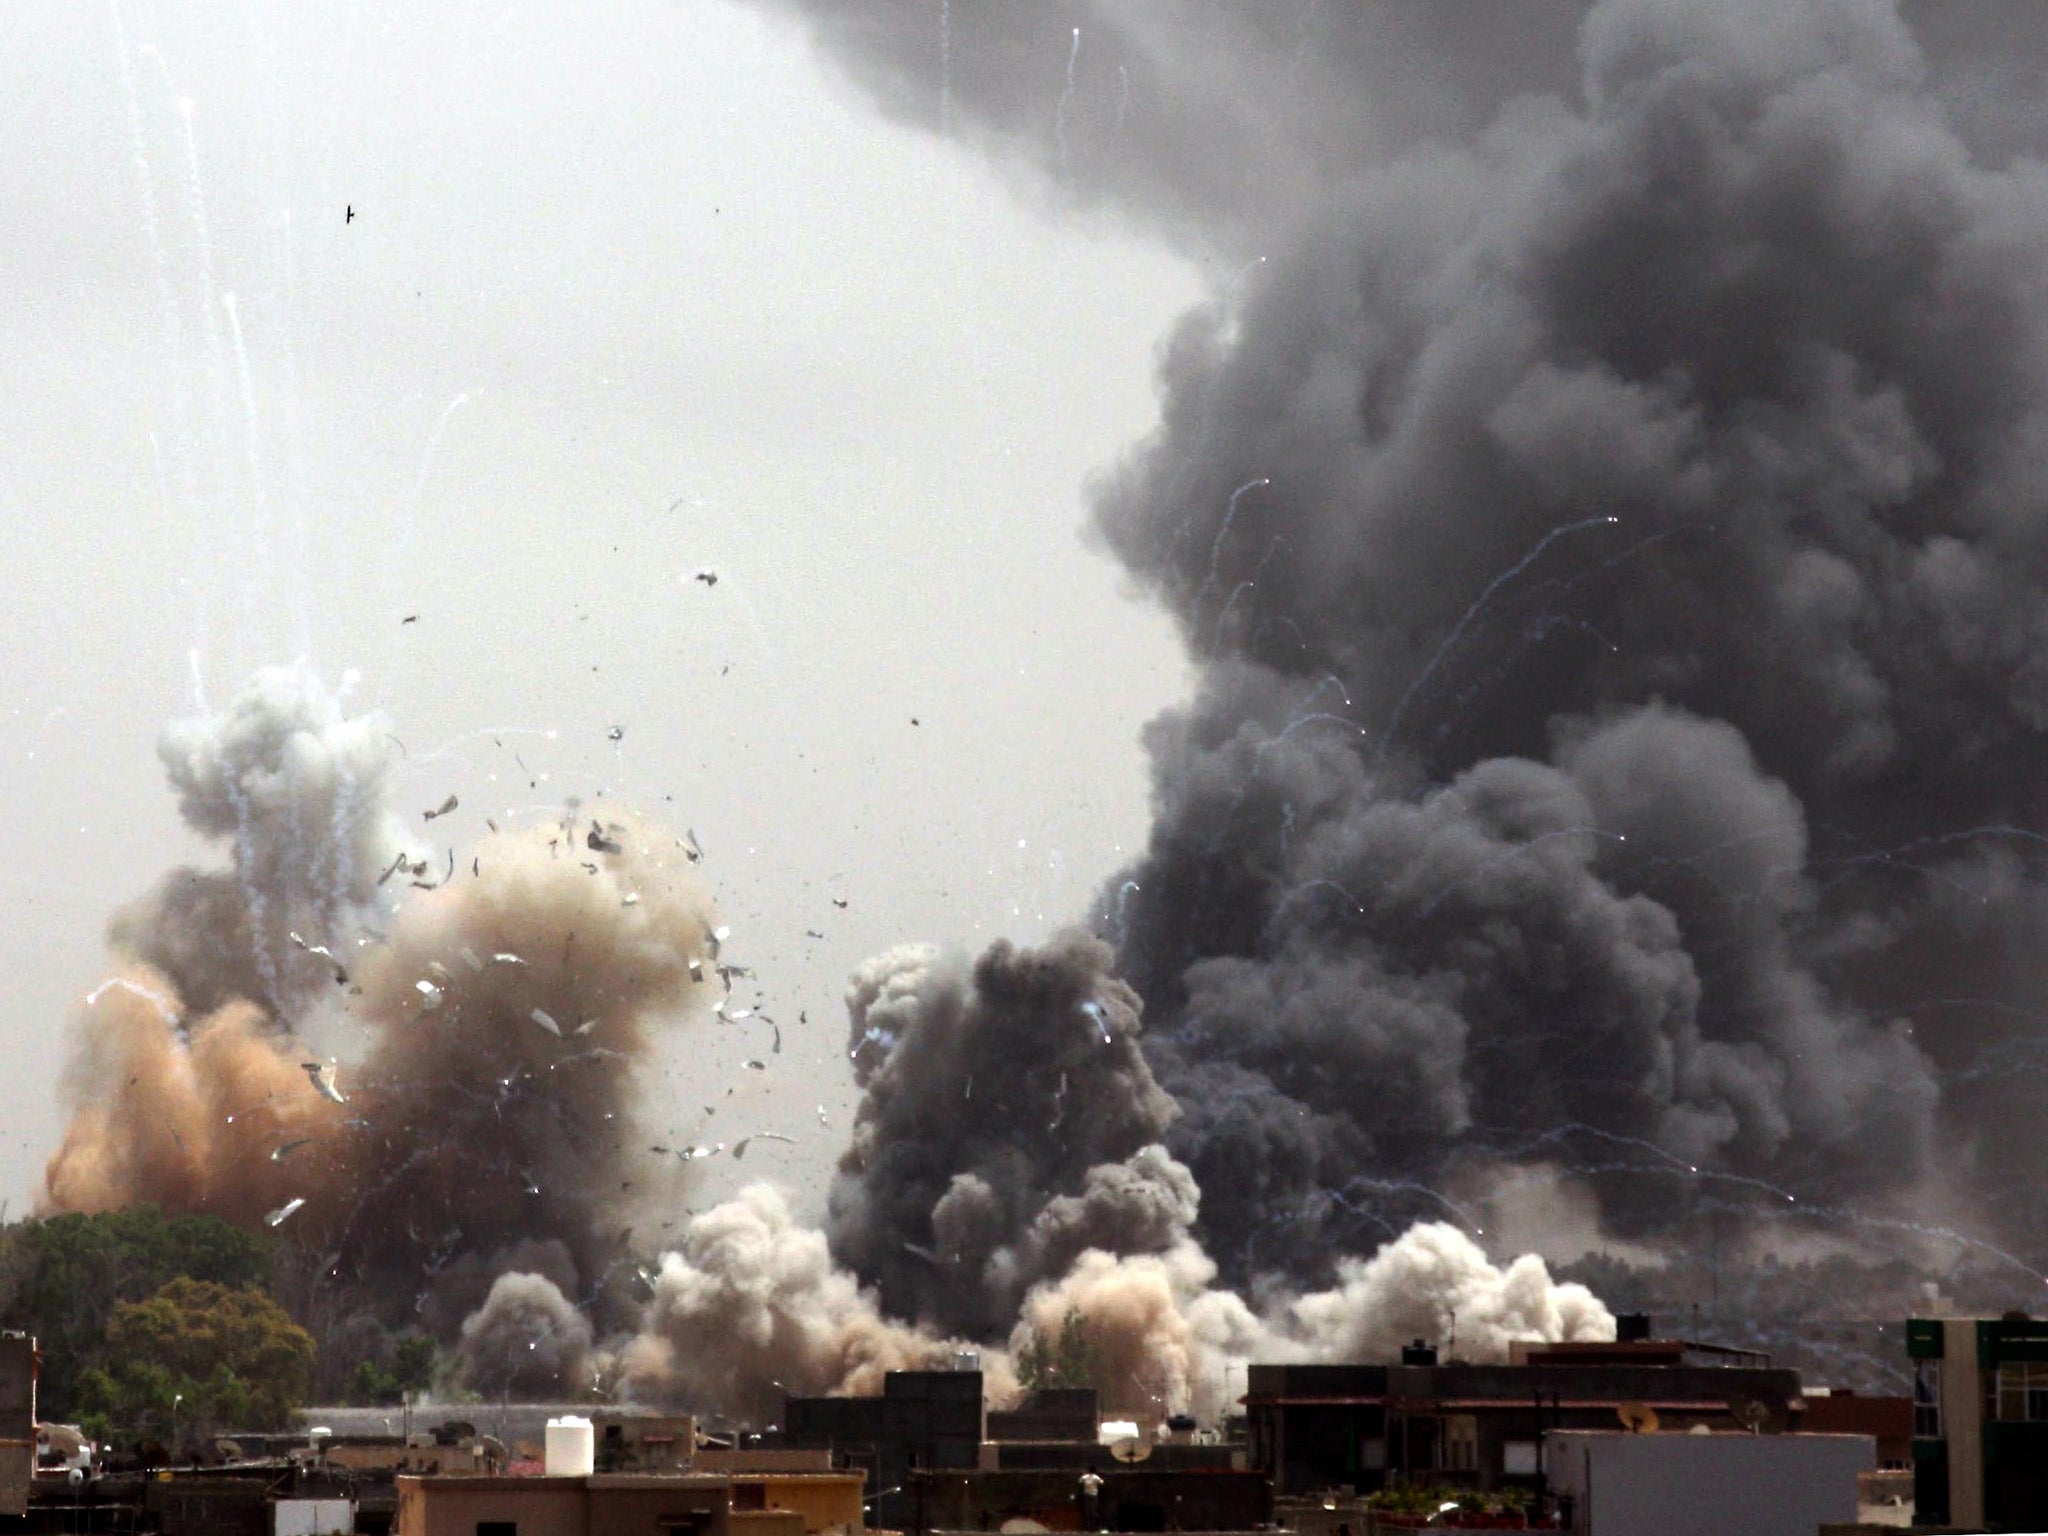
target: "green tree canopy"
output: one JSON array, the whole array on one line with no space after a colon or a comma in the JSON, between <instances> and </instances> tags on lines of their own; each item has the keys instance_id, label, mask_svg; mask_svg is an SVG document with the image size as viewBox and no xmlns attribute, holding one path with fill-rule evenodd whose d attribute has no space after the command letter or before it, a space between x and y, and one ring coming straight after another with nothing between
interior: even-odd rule
<instances>
[{"instance_id":1,"label":"green tree canopy","mask_svg":"<svg viewBox=\"0 0 2048 1536\"><path fill-rule=\"evenodd\" d=\"M181 1438L188 1439L222 1428L273 1430L288 1427L310 1384L316 1351L313 1339L272 1299L260 1291L179 1276L142 1302L117 1302L106 1330L106 1363L85 1373L81 1397L93 1414L112 1428L142 1435L168 1433L174 1405Z\"/></svg>"},{"instance_id":2,"label":"green tree canopy","mask_svg":"<svg viewBox=\"0 0 2048 1536\"><path fill-rule=\"evenodd\" d=\"M166 1215L154 1207L88 1215L66 1214L24 1221L0 1233L0 1326L35 1334L44 1354L38 1406L46 1419L69 1419L80 1411L79 1385L85 1372L101 1361L106 1331L118 1303L141 1301L180 1275L240 1290L265 1284L270 1273L271 1244L212 1216Z\"/></svg>"}]
</instances>

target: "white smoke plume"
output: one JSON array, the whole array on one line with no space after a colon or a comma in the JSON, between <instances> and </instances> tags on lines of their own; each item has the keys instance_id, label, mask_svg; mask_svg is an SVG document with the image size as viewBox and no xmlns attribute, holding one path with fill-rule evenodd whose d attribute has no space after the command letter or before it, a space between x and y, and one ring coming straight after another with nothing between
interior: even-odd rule
<instances>
[{"instance_id":1,"label":"white smoke plume","mask_svg":"<svg viewBox=\"0 0 2048 1536\"><path fill-rule=\"evenodd\" d=\"M761 1182L691 1220L680 1250L663 1255L641 1331L620 1353L620 1389L641 1397L681 1402L762 1423L778 1415L781 1394L878 1393L885 1371L931 1367L950 1356L951 1344L927 1332L883 1317L873 1295L831 1261L824 1233L795 1224L781 1190Z\"/></svg>"}]
</instances>

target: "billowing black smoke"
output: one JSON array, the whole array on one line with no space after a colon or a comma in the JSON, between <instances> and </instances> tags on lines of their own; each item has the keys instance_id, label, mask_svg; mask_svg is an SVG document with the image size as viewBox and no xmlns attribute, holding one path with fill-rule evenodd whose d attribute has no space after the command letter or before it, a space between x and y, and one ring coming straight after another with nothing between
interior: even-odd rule
<instances>
[{"instance_id":1,"label":"billowing black smoke","mask_svg":"<svg viewBox=\"0 0 2048 1536\"><path fill-rule=\"evenodd\" d=\"M1755 1219L1816 1217L1851 1237L1885 1221L1948 1221L2029 1250L2048 1242L2032 1067L2042 1046L2048 785L2047 173L2021 158L2032 110L1997 144L1983 96L2024 75L2026 55L1961 98L1980 37L1931 12L1932 66L1907 19L1879 0L1610 0L1590 7L1522 7L965 7L934 7L814 8L818 30L901 110L1017 148L1058 186L1109 199L1244 267L1178 328L1162 358L1162 426L1106 479L1096 510L1101 537L1175 616L1204 669L1193 700L1151 727L1157 817L1146 854L1106 891L1097 922L1146 1005L1145 1054L1182 1111L1165 1140L1200 1181L1200 1234L1229 1277L1309 1272L1522 1164L1553 1164L1595 1191L1609 1232L1657 1236L1731 1204ZM888 1288L904 1261L864 1251L841 1224L837 1247Z\"/></svg>"},{"instance_id":2,"label":"billowing black smoke","mask_svg":"<svg viewBox=\"0 0 2048 1536\"><path fill-rule=\"evenodd\" d=\"M1007 1332L1030 1285L1056 1277L1090 1244L1118 1253L1159 1252L1184 1234L1196 1204L1190 1176L1155 1144L1176 1115L1139 1046L1137 998L1109 973L1112 951L1084 933L1070 933L1039 950L1018 950L999 941L970 966L914 946L893 950L862 967L848 993L852 1065L864 1099L832 1193L829 1230L835 1258L875 1285L888 1312L976 1337Z\"/></svg>"}]
</instances>

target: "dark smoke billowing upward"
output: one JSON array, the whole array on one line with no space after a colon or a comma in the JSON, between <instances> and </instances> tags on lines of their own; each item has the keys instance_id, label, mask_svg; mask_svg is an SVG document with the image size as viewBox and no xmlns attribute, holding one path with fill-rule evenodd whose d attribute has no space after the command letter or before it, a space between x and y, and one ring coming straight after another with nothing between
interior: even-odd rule
<instances>
[{"instance_id":1,"label":"dark smoke billowing upward","mask_svg":"<svg viewBox=\"0 0 2048 1536\"><path fill-rule=\"evenodd\" d=\"M1152 726L1156 817L1146 856L1106 892L1099 923L1147 1007L1146 1056L1183 1111L1165 1141L1200 1183L1199 1232L1228 1275L1299 1274L1526 1164L1556 1164L1593 1189L1610 1232L1652 1237L1729 1203L1762 1217L1948 1220L2033 1252L2048 1240L2035 1174L2047 1149L2027 1077L2044 1011L2048 523L2042 463L2048 176L1987 153L1985 88L1952 113L1953 57L1926 58L1909 22L1877 0L1621 0L1576 7L956 7L941 40L931 6L805 8L821 37L907 116L937 118L1227 258L1262 258L1179 326L1162 359L1163 423L1103 484L1096 519L1107 544L1174 614L1204 669L1193 701ZM1929 30L1951 54L1978 44L1930 11Z\"/></svg>"}]
</instances>

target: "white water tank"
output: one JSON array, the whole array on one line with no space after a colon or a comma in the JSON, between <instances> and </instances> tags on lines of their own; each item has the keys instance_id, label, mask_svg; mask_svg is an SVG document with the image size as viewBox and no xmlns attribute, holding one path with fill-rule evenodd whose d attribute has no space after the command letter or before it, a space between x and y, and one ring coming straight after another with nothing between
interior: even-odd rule
<instances>
[{"instance_id":1,"label":"white water tank","mask_svg":"<svg viewBox=\"0 0 2048 1536\"><path fill-rule=\"evenodd\" d=\"M579 1415L548 1419L545 1430L545 1474L551 1477L590 1476L594 1471L595 1430L590 1420Z\"/></svg>"}]
</instances>

